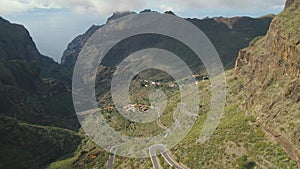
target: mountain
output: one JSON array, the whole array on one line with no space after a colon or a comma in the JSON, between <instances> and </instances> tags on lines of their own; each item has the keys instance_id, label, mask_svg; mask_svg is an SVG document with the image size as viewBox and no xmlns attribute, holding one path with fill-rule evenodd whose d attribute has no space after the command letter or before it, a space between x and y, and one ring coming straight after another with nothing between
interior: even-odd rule
<instances>
[{"instance_id":1,"label":"mountain","mask_svg":"<svg viewBox=\"0 0 300 169\"><path fill-rule=\"evenodd\" d=\"M285 10L274 18L269 29L264 30L266 35L262 32L254 40L245 39L253 36L244 36L244 31L249 33L255 37L255 28L261 20L245 17L225 18L221 17L201 20L195 19L187 19L203 30L214 44L221 55L224 64L234 65L234 69L226 71L228 91L227 101L223 116L217 129L207 142L200 145L197 141L210 105L210 84L207 80L199 82L201 109L197 120L190 132L183 141L168 152L178 163L189 168L237 168L241 169L266 168L300 168L299 153L300 139L299 128L300 94L299 76L300 72L299 51L299 43L300 39L299 28L300 12L300 0L287 0ZM80 156L74 157L71 168L90 168L94 167L103 168L107 166L109 153L105 153L103 149L87 141L78 152ZM159 130L156 124L149 124L146 128L140 125L123 120L113 109L104 109L103 112L109 119L111 126L127 134L138 134L144 136L153 131ZM114 162L114 168L149 168L153 166L150 158L140 159L132 159L116 156ZM103 74L113 71L108 68L118 62L120 58L114 58L112 54L109 61L104 61L104 67L100 67L102 72L98 78L102 81L110 77ZM158 156L159 165L166 169L170 166L162 156ZM233 58L237 61L231 63L224 53L225 49L231 49L228 53L228 57L237 52ZM163 118L159 121L167 127L173 121L169 118ZM173 93L171 101L177 100L177 93L170 89L166 89L166 94ZM60 166L65 164L68 158L54 163L50 166ZM141 93L138 88L134 88L136 96L147 95L147 92ZM241 42L249 43L247 48L241 49ZM164 116L171 117L170 113L164 111ZM133 81L132 85L139 86L139 82ZM117 52L129 52L119 48ZM150 44L143 44L136 48L140 48ZM234 37L238 36L235 41L228 37ZM103 97L99 95L99 100ZM163 91L167 88L162 87ZM148 10L144 12L152 12Z\"/></svg>"},{"instance_id":2,"label":"mountain","mask_svg":"<svg viewBox=\"0 0 300 169\"><path fill-rule=\"evenodd\" d=\"M1 103L1 115L13 117L26 122L42 125L49 125L74 129L78 128L78 124L76 116L74 116L74 111L70 91L72 70L68 70L54 61L54 60L40 54L28 32L23 26L11 23L0 17L0 67L1 71L0 76L0 87L1 93L0 97Z\"/></svg>"},{"instance_id":3,"label":"mountain","mask_svg":"<svg viewBox=\"0 0 300 169\"><path fill-rule=\"evenodd\" d=\"M40 54L36 48L35 44L33 43L32 39L29 35L29 32L21 25L16 24L12 24L6 20L0 17L0 48L1 58L12 60L18 59L25 60L38 60L40 56Z\"/></svg>"},{"instance_id":4,"label":"mountain","mask_svg":"<svg viewBox=\"0 0 300 169\"><path fill-rule=\"evenodd\" d=\"M35 63L39 68L41 78L47 78L49 77L54 78L63 82L66 84L71 84L71 80L70 77L71 71L66 70L66 69L57 63L51 58L46 56L41 55L37 49L35 44L30 36L28 31L22 25L14 24L0 17L0 57L1 61L11 61L16 60Z\"/></svg>"},{"instance_id":5,"label":"mountain","mask_svg":"<svg viewBox=\"0 0 300 169\"><path fill-rule=\"evenodd\" d=\"M49 163L57 160L62 157L67 156L73 155L81 141L82 137L78 134L76 132L64 129L46 126L42 126L29 124L22 122L18 122L16 119L8 117L0 116L0 155L1 153L0 162L0 168L27 169L34 169L43 168L49 165Z\"/></svg>"},{"instance_id":6,"label":"mountain","mask_svg":"<svg viewBox=\"0 0 300 169\"><path fill-rule=\"evenodd\" d=\"M98 29L102 27L102 26L93 25L83 34L78 36L70 43L68 45L67 49L65 50L61 59L61 64L65 66L74 66L74 65L79 54L79 53L86 42L95 32ZM117 12L113 13L113 15L107 19L107 23L109 23L116 19L121 18L121 17L133 14L137 14L135 12L131 12L127 11L128 12Z\"/></svg>"},{"instance_id":7,"label":"mountain","mask_svg":"<svg viewBox=\"0 0 300 169\"><path fill-rule=\"evenodd\" d=\"M226 68L235 68L226 71L227 81L227 101L223 116L217 129L208 141L202 144L198 143L199 135L210 108L211 89L209 80L199 80L198 85L200 96L200 110L197 115L197 120L188 135L178 145L166 152L179 164L188 168L237 168L241 169L266 168L299 168L300 133L299 122L300 106L299 102L300 84L299 34L300 6L300 0L287 0L285 10L273 19L272 15L259 18L240 17L226 18L186 19L204 31L216 47ZM93 26L85 33L75 38L69 45L62 58L62 64L56 63L50 58L40 54L28 32L23 26L11 23L0 17L0 155L0 168L28 169L45 168L51 169L66 168L106 168L111 155L91 141L81 130L75 114L72 101L71 88L72 69L80 51L87 40L100 26ZM130 136L145 137L165 131L160 126L170 127L174 122L172 113L176 107L180 96L175 83L172 88L172 81L161 81L152 86L146 87L146 82L142 80L151 77L155 79L167 77L160 72L144 72L138 75L131 83L130 92L134 102L147 107L148 102L142 98L148 97L149 91L159 89L164 91L170 102L159 121L160 125L156 122L141 124L130 122L118 113L109 101L110 95L109 91L111 75L115 70L114 66L130 52L149 46L165 47L178 53L193 67L201 67L198 62L193 63L193 59L185 56L189 54L185 49L181 51L177 49L178 44L165 45L171 40L149 35L133 37L133 43L125 41L121 45L114 48L98 71L96 91L98 101L103 103L100 107L109 124L118 131ZM151 158L131 159L115 155L114 168L152 168ZM132 13L116 13L107 21L113 24L113 20ZM157 158L160 165L164 168L171 168L160 154ZM150 10L145 10L141 12L153 12ZM172 11L165 12L174 15Z\"/></svg>"},{"instance_id":8,"label":"mountain","mask_svg":"<svg viewBox=\"0 0 300 169\"><path fill-rule=\"evenodd\" d=\"M202 113L189 134L179 145L169 151L177 161L189 168L295 168L300 167L300 156L299 152L300 144L299 122L300 100L300 59L299 46L300 36L299 31L300 9L300 0L287 0L285 10L274 18L269 29L252 40L247 48L241 49L236 56L234 70L227 71L228 98L224 114L219 126L209 141L201 145L197 143L197 137L202 127L206 112L209 108L209 83L205 82L198 83L201 89L201 99ZM250 25L256 25L259 20L246 17L224 18L219 17L208 19L187 19L202 29L214 44L219 52L222 53L222 46L228 49L235 49L244 37L241 32L246 31L255 32ZM74 166L89 167L105 167L106 163L96 163L101 159L107 159L108 153L104 154L102 148L95 148L93 144L87 142L85 151L73 164ZM135 160L117 156L113 165L117 168L148 168L152 166L150 159ZM142 126L122 123L111 109L109 114L119 120L118 126L124 126L122 131L127 131L126 127L133 127L137 131ZM233 37L234 32L239 34L240 39L229 43L228 38L219 37ZM168 169L168 164L159 156L160 165ZM171 121L167 119L162 119L160 123L167 124ZM223 64L226 56L221 54ZM95 155L95 159L91 159L91 155ZM156 129L154 125L148 128ZM149 129L141 131L146 133ZM233 46L230 48L228 44Z\"/></svg>"},{"instance_id":9,"label":"mountain","mask_svg":"<svg viewBox=\"0 0 300 169\"><path fill-rule=\"evenodd\" d=\"M272 14L264 17L258 18L243 17L225 18L221 17L201 19L193 19L187 18L186 20L191 22L205 33L211 41L217 50L225 67L229 69L234 67L234 62L239 50L247 46L252 39L258 36L266 35L265 34L273 17ZM172 49L174 53L185 53L185 58L189 57L189 51L181 47L176 44L172 46L167 46L169 39L160 37L147 36L134 39L125 43L113 49L111 58L115 55L121 55L123 56L129 53L128 49L142 49L148 47L153 47L168 48ZM74 65L81 49L87 40L100 26L93 26L83 34L77 37L69 44L62 57L61 64L67 66ZM114 14L108 19L107 23L111 23L111 20L117 18L131 14L135 14L132 12L126 12L124 13L120 13ZM114 61L110 58L109 64L104 66L110 66L116 64L122 58L114 58ZM190 63L199 66L200 62L195 63L193 59ZM172 11L168 11L165 13L175 15ZM150 10L145 10L140 13L147 12L154 12Z\"/></svg>"},{"instance_id":10,"label":"mountain","mask_svg":"<svg viewBox=\"0 0 300 169\"><path fill-rule=\"evenodd\" d=\"M63 55L61 59L61 64L65 66L73 66L76 61L77 57L78 57L79 53L86 42L95 32L97 29L101 27L101 26L92 25L86 32L82 35L77 36L71 43L69 43L67 48L63 53Z\"/></svg>"},{"instance_id":11,"label":"mountain","mask_svg":"<svg viewBox=\"0 0 300 169\"><path fill-rule=\"evenodd\" d=\"M72 70L64 67L55 62L51 58L41 55L37 49L28 32L23 26L11 23L0 17L0 117L0 168L29 169L42 168L54 161L75 151L82 140L82 136L78 134L79 124L73 108L70 86L71 86L71 78Z\"/></svg>"},{"instance_id":12,"label":"mountain","mask_svg":"<svg viewBox=\"0 0 300 169\"><path fill-rule=\"evenodd\" d=\"M272 22L269 30L266 36L257 38L251 42L249 47L240 51L235 68L236 77L241 81L241 91L244 91L245 100L242 107L250 114L254 115L261 125L263 129L279 142L292 159L298 162L298 166L300 166L300 125L299 121L300 107L300 49L300 0L288 0L284 11L274 18Z\"/></svg>"}]
</instances>

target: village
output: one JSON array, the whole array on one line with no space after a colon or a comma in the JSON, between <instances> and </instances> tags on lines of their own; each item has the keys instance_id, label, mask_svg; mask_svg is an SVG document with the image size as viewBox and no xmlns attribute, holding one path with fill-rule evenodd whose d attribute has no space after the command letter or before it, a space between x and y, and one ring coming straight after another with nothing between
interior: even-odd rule
<instances>
[{"instance_id":1,"label":"village","mask_svg":"<svg viewBox=\"0 0 300 169\"><path fill-rule=\"evenodd\" d=\"M141 86L147 88L153 87L158 88L163 87L170 88L170 89L179 87L177 83L173 82L169 82L165 83L158 81L156 81L146 80L139 77L135 78L139 81ZM150 106L145 104L137 103L132 103L123 107L123 112L127 113L128 112L144 112L151 108L150 107ZM209 76L202 76L199 74L196 74L192 75L195 80L195 83L197 86L199 82L209 80ZM106 107L102 110L109 111L115 111L116 109L114 105L110 105Z\"/></svg>"},{"instance_id":2,"label":"village","mask_svg":"<svg viewBox=\"0 0 300 169\"><path fill-rule=\"evenodd\" d=\"M178 84L173 82L166 83L154 81L146 80L139 78L137 79L140 81L141 85L142 86L147 88L151 86L156 87L164 87L173 88L178 87ZM196 82L195 81L196 86L200 81L204 81L209 80L209 76L202 76L199 74L195 74L193 75L192 75Z\"/></svg>"}]
</instances>

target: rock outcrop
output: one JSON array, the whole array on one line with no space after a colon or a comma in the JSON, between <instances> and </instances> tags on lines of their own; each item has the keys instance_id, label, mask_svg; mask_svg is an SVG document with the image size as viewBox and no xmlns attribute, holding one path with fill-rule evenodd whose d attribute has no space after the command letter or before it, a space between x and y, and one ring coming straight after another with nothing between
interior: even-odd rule
<instances>
[{"instance_id":1,"label":"rock outcrop","mask_svg":"<svg viewBox=\"0 0 300 169\"><path fill-rule=\"evenodd\" d=\"M44 168L52 162L75 151L80 143L82 138L75 132L79 129L79 124L73 106L70 87L71 83L71 70L60 65L50 58L46 56L41 55L27 30L22 25L14 24L0 18L0 117L0 168L14 168L25 169L30 168L34 169L39 168ZM72 129L73 131L66 129Z\"/></svg>"},{"instance_id":2,"label":"rock outcrop","mask_svg":"<svg viewBox=\"0 0 300 169\"><path fill-rule=\"evenodd\" d=\"M78 36L70 43L68 45L67 49L65 50L61 59L61 64L65 66L73 66L76 61L77 58L82 48L88 39L94 34L96 30L98 30L101 26L92 25L84 34Z\"/></svg>"},{"instance_id":3,"label":"rock outcrop","mask_svg":"<svg viewBox=\"0 0 300 169\"><path fill-rule=\"evenodd\" d=\"M270 15L265 17L257 18L243 17L225 18L221 17L201 19L186 19L195 25L205 33L214 45L218 52L225 67L229 69L234 67L234 62L239 50L247 46L252 39L258 36L265 35L265 34L269 27L269 25L274 16ZM69 44L67 48L63 54L61 61L62 65L72 67L75 63L80 51L87 40L100 26L96 26L94 25L87 31L83 34L77 37ZM159 47L164 43L159 41L155 44L149 44L148 42L158 41L151 37L146 37L141 41L137 43L141 49L146 47L153 46ZM115 19L128 15L133 14L133 12L126 12L124 13L115 13L108 19L107 23L111 23ZM128 51L129 43L119 47L118 50L123 51ZM140 13L149 12L153 12L150 10L145 10ZM175 15L172 11L164 12L170 14ZM115 50L111 52L119 52ZM189 53L187 52L181 52L184 53ZM179 51L183 49L178 49Z\"/></svg>"},{"instance_id":4,"label":"rock outcrop","mask_svg":"<svg viewBox=\"0 0 300 169\"><path fill-rule=\"evenodd\" d=\"M50 58L40 54L28 31L21 25L11 23L1 18L0 19L0 93L0 106L1 110L0 115L10 116L28 123L61 127L72 129L78 129L78 121L76 117L72 102L70 87L71 85L71 69L68 69L60 65Z\"/></svg>"},{"instance_id":5,"label":"rock outcrop","mask_svg":"<svg viewBox=\"0 0 300 169\"><path fill-rule=\"evenodd\" d=\"M285 10L274 18L272 22L269 30L266 36L257 38L251 42L249 47L240 51L236 62L235 71L237 77L241 82L243 87L241 91L245 95L244 108L247 112L255 115L262 126L264 128L276 138L291 158L298 162L300 168L300 135L299 131L300 127L299 117L300 111L300 28L300 0L287 0Z\"/></svg>"}]
</instances>

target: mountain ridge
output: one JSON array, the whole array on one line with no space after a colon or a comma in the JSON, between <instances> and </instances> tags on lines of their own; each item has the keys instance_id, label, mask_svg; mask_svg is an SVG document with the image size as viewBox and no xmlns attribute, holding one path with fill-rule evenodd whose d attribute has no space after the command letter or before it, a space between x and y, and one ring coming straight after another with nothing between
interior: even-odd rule
<instances>
[{"instance_id":1,"label":"mountain ridge","mask_svg":"<svg viewBox=\"0 0 300 169\"><path fill-rule=\"evenodd\" d=\"M196 141L206 112L209 107L209 81L202 81L198 86L201 90L201 108L200 117L187 137L180 144L170 151L176 160L185 164L192 168L206 167L211 168L241 168L266 167L272 168L295 167L295 160L300 167L299 156L300 141L299 108L300 93L299 74L300 67L299 60L299 0L288 0L286 9L273 20L266 36L260 36L251 41L248 47L240 51L236 61L234 71L225 72L228 76L229 99L225 109L224 117L211 139L203 145L198 145ZM100 26L93 25L85 34L78 37L67 49L64 62L61 66L38 53L34 56L30 55L34 43L27 32L23 32L25 47L20 43L21 52L25 52L15 56L12 52L8 55L0 48L0 105L2 111L0 115L0 127L1 133L0 142L1 150L5 150L5 156L1 154L0 161L5 168L17 168L37 168L46 167L52 162L49 168L78 168L105 167L108 155L105 151L86 138L82 138L75 113L72 109L71 86L72 67L82 47L86 41ZM236 24L242 21L251 24L255 23L259 19L252 18L249 23L247 17L240 20L236 18L232 21L217 19L202 19L187 19L207 31L211 29L207 24L218 27L207 34L215 42L219 40L213 38L212 34L222 30L231 33L233 28L237 32L241 29L249 28L247 24ZM129 159L122 157L116 157L115 166L123 168L151 167L151 159ZM131 123L123 123L114 113L112 109L107 109L106 115L109 120L120 122L114 124L119 130L126 129L137 129L138 125ZM103 74L113 71L111 67L101 67ZM271 19L267 19L262 22L261 26L266 26ZM99 79L107 84L107 77L103 75ZM12 42L16 40L12 33L9 37ZM1 39L0 47L4 47L5 40ZM253 37L256 32L254 33L241 38ZM165 168L169 167L167 163L161 162ZM225 41L216 45L219 49ZM9 151L6 147L12 147L14 152ZM162 123L170 122L162 118ZM44 145L52 145L49 149ZM265 35L263 30L259 35ZM100 85L101 90L106 85ZM251 40L247 38L243 43ZM45 159L38 159L44 155ZM17 161L16 157L23 157ZM26 44L30 45L27 49ZM231 52L228 56L232 56Z\"/></svg>"},{"instance_id":2,"label":"mountain ridge","mask_svg":"<svg viewBox=\"0 0 300 169\"><path fill-rule=\"evenodd\" d=\"M299 29L300 11L300 0L288 0L284 11L274 18L266 35L253 41L249 47L241 50L236 62L235 71L237 78L242 80L243 89L245 90L245 101L242 107L250 114L254 114L264 129L276 139L290 156L293 159L297 162L300 168L300 130L297 115L300 115L300 94L300 57L300 47L299 43L300 37Z\"/></svg>"},{"instance_id":3,"label":"mountain ridge","mask_svg":"<svg viewBox=\"0 0 300 169\"><path fill-rule=\"evenodd\" d=\"M234 62L238 53L238 50L247 46L250 41L254 38L265 34L273 17L271 16L265 16L267 17L259 18L241 17L227 18L219 17L204 19L197 19L185 18L192 23L205 33L212 42L217 50L225 67L229 69L234 67ZM63 55L61 60L61 64L66 66L70 66L74 65L79 53L78 49L82 48L86 41L91 34L97 30L91 28L95 26L93 26L83 34L78 36L72 41L69 44ZM133 12L129 12L120 15L122 16L126 15L133 14ZM154 12L156 11L146 10L143 12ZM97 27L99 28L103 26L103 25ZM143 40L147 42L147 39ZM155 45L159 47L159 44ZM228 21L232 24L227 23ZM88 31L92 29L93 31ZM82 39L82 41L79 40Z\"/></svg>"}]
</instances>

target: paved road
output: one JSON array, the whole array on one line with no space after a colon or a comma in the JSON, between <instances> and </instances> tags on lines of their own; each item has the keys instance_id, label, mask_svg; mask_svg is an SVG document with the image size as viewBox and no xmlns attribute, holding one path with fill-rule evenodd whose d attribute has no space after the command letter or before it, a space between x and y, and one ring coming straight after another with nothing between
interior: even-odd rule
<instances>
[{"instance_id":1,"label":"paved road","mask_svg":"<svg viewBox=\"0 0 300 169\"><path fill-rule=\"evenodd\" d=\"M149 147L149 152L150 156L153 166L154 169L160 169L161 167L157 159L156 154L160 154L156 152L159 151L163 151L165 149L164 145L160 144L157 144Z\"/></svg>"},{"instance_id":2,"label":"paved road","mask_svg":"<svg viewBox=\"0 0 300 169\"><path fill-rule=\"evenodd\" d=\"M156 154L162 154L163 158L166 160L169 165L174 167L178 169L184 169L184 168L180 166L177 162L170 157L166 150L165 146L162 144L156 144L154 145L149 147L149 152L150 156L153 166L154 169L160 169L161 167L157 159ZM160 116L161 118L160 110L157 109L159 117L156 121L159 127L167 131L167 133L166 137L171 131L171 130L165 126L160 122ZM176 126L179 127L179 123L176 116L177 116L178 110L178 106L177 108L173 114L173 119L175 123ZM156 152L159 151L160 153Z\"/></svg>"},{"instance_id":3,"label":"paved road","mask_svg":"<svg viewBox=\"0 0 300 169\"><path fill-rule=\"evenodd\" d=\"M169 165L174 167L178 169L185 169L179 165L175 160L170 157L166 150L165 146L162 144L156 144L154 145L149 148L149 152L150 156L153 166L154 169L160 169L161 167L156 157L156 154L160 154L161 153L163 157L167 162Z\"/></svg>"},{"instance_id":4,"label":"paved road","mask_svg":"<svg viewBox=\"0 0 300 169\"><path fill-rule=\"evenodd\" d=\"M114 163L115 155L117 150L117 146L112 146L110 150L110 153L107 166L107 169L113 169L114 167Z\"/></svg>"},{"instance_id":5,"label":"paved road","mask_svg":"<svg viewBox=\"0 0 300 169\"><path fill-rule=\"evenodd\" d=\"M176 161L171 158L167 152L163 152L162 155L164 158L168 163L170 165L178 169L185 169L179 165Z\"/></svg>"},{"instance_id":6,"label":"paved road","mask_svg":"<svg viewBox=\"0 0 300 169\"><path fill-rule=\"evenodd\" d=\"M154 169L160 169L162 168L159 163L158 158L157 160L156 154L162 154L163 158L166 160L169 165L174 167L178 169L185 169L179 165L175 160L170 157L164 145L162 144L156 144L154 145L149 147L149 152L150 156L153 166ZM110 150L110 153L107 166L107 169L113 169L114 167L114 163L115 155L117 150L117 146L112 146ZM158 111L159 115L158 113L159 117L157 120L157 123L159 127L167 131L167 135L170 131L171 133L170 129L169 129L160 122L160 116L161 114L159 112L161 111ZM176 117L176 114L178 110L177 108L176 110L173 114L173 120L175 121L175 125L178 125L178 121Z\"/></svg>"}]
</instances>

